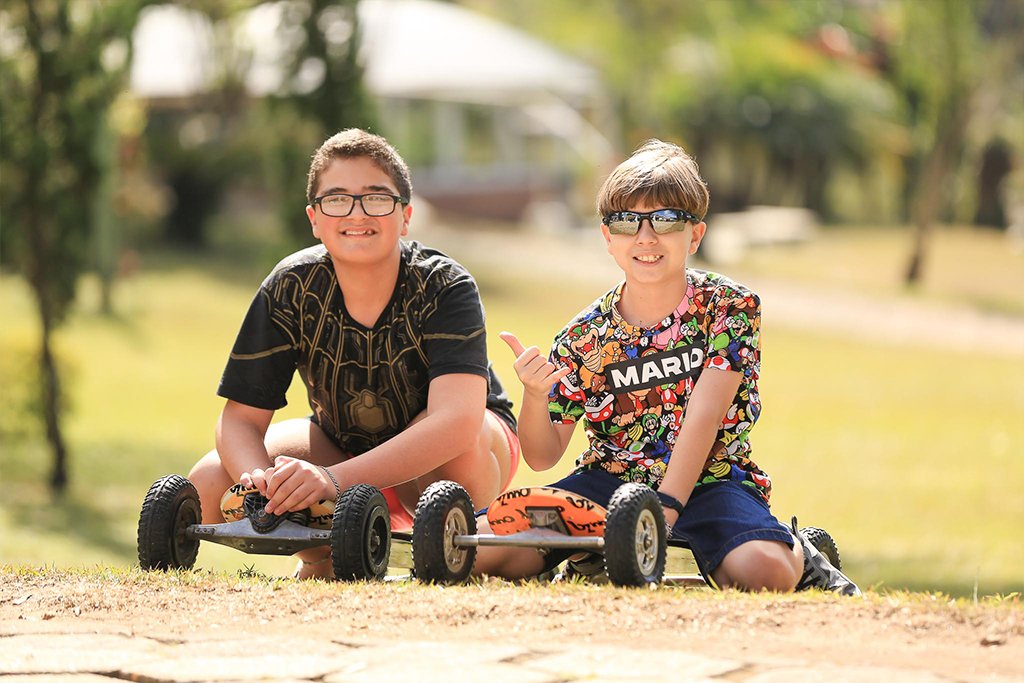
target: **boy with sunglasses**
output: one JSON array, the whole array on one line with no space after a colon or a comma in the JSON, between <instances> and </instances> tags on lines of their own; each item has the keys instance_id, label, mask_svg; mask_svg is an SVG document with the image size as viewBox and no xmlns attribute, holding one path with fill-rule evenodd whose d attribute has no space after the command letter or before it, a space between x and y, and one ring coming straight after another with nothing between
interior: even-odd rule
<instances>
[{"instance_id":1,"label":"boy with sunglasses","mask_svg":"<svg viewBox=\"0 0 1024 683\"><path fill-rule=\"evenodd\" d=\"M314 523L329 524L332 502L349 486L365 482L384 490L394 527L408 527L421 491L434 480L449 479L461 482L476 502L492 501L510 482L519 458L512 407L487 358L483 308L475 281L463 267L442 253L414 241L404 241L412 214L410 173L403 159L384 138L354 128L332 135L315 153L308 173L306 214L319 245L295 253L280 262L261 285L246 315L217 390L226 401L216 429L216 448L199 461L188 476L200 493L204 523L218 523L238 508L240 497L253 488L268 497L267 513L312 515ZM271 423L297 369L306 388L312 416ZM299 578L332 575L327 547L300 552Z\"/></svg>"},{"instance_id":2,"label":"boy with sunglasses","mask_svg":"<svg viewBox=\"0 0 1024 683\"><path fill-rule=\"evenodd\" d=\"M761 410L758 391L760 304L757 294L720 275L687 267L687 257L695 253L705 233L709 194L695 161L678 146L652 139L616 168L601 188L597 202L607 249L624 273L624 280L583 310L556 337L546 360L535 347L525 348L512 333L501 334L517 357L515 368L525 388L519 419L523 457L534 470L547 470L559 461L578 422L583 422L589 443L571 475L551 485L577 493L607 507L613 492L625 482L639 482L658 491L672 535L687 540L703 575L712 585L750 590L789 591L813 586L855 595L860 590L795 531L780 523L768 509L772 481L751 458L750 431ZM479 548L476 572L515 578L539 574L565 561L572 551L550 551L545 557L528 548Z\"/></svg>"}]
</instances>

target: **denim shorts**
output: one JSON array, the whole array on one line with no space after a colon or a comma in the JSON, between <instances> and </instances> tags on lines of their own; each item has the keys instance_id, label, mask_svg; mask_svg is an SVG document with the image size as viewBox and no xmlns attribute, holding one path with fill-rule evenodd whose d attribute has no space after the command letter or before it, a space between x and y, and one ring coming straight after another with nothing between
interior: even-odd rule
<instances>
[{"instance_id":1,"label":"denim shorts","mask_svg":"<svg viewBox=\"0 0 1024 683\"><path fill-rule=\"evenodd\" d=\"M745 542L756 540L780 541L792 548L795 541L790 530L773 516L766 502L756 491L738 481L723 481L699 486L694 489L672 531L671 539L685 542L689 547L704 578L708 579L729 552ZM580 494L607 508L613 492L625 482L600 468L574 473L550 485ZM545 556L545 570L551 570L574 553L554 550Z\"/></svg>"}]
</instances>

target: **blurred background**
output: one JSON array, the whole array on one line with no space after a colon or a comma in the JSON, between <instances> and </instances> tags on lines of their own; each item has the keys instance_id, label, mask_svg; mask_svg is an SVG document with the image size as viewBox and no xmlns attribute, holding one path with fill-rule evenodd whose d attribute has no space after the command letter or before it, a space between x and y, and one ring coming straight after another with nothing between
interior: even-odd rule
<instances>
[{"instance_id":1,"label":"blurred background","mask_svg":"<svg viewBox=\"0 0 1024 683\"><path fill-rule=\"evenodd\" d=\"M765 408L753 437L755 459L774 478L776 515L829 529L839 542L848 573L863 586L989 596L1024 592L1024 2L1020 0L587 0L283 0L5 0L0 18L0 563L61 566L134 563L138 511L150 482L167 473L184 473L211 445L221 402L213 393L239 324L258 283L281 257L313 242L303 210L309 156L325 137L345 127L361 126L389 137L413 168L413 237L443 249L470 267L480 283L487 312L491 357L514 399L521 395L500 329L544 347L567 319L616 282L619 273L603 250L593 198L606 173L647 137L671 139L695 155L712 192L708 235L693 266L722 271L759 291L763 302L762 396ZM251 556L203 544L199 566L290 573L291 560ZM562 476L582 448L581 432L555 471L520 471L516 483L543 483ZM300 383L294 384L284 416L308 414Z\"/></svg>"}]
</instances>

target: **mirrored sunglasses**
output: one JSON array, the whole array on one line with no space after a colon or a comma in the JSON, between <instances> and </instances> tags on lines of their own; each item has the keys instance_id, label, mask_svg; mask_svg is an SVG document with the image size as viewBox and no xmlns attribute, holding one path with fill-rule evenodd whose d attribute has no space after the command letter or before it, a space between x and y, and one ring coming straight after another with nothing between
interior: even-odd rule
<instances>
[{"instance_id":1,"label":"mirrored sunglasses","mask_svg":"<svg viewBox=\"0 0 1024 683\"><path fill-rule=\"evenodd\" d=\"M625 235L637 235L644 219L649 220L654 231L660 235L683 230L688 223L700 223L701 219L682 209L668 208L644 213L629 211L620 211L610 213L603 218L603 223L608 227L610 234Z\"/></svg>"}]
</instances>

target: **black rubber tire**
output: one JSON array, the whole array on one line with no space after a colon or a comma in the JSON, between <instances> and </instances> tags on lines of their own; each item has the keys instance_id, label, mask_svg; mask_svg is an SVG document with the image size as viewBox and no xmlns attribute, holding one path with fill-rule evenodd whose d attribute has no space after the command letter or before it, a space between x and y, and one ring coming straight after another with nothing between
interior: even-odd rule
<instances>
[{"instance_id":1,"label":"black rubber tire","mask_svg":"<svg viewBox=\"0 0 1024 683\"><path fill-rule=\"evenodd\" d=\"M142 506L139 522L137 539L139 564L145 570L190 569L196 563L200 540L186 538L185 532L188 526L201 523L202 516L200 499L197 490L189 480L179 475L169 475L155 481L147 493Z\"/></svg>"},{"instance_id":2,"label":"black rubber tire","mask_svg":"<svg viewBox=\"0 0 1024 683\"><path fill-rule=\"evenodd\" d=\"M412 551L415 577L424 583L455 584L466 582L475 561L476 547L456 547L453 543L454 535L476 535L477 529L472 501L467 491L458 483L450 481L440 481L432 484L423 492L417 504L412 535Z\"/></svg>"},{"instance_id":3,"label":"black rubber tire","mask_svg":"<svg viewBox=\"0 0 1024 683\"><path fill-rule=\"evenodd\" d=\"M814 527L803 527L799 531L809 543L828 559L828 561L838 570L842 570L840 553L834 540L828 532L820 528Z\"/></svg>"},{"instance_id":4,"label":"black rubber tire","mask_svg":"<svg viewBox=\"0 0 1024 683\"><path fill-rule=\"evenodd\" d=\"M348 581L361 580L381 580L386 575L390 556L391 531L389 510L383 494L376 488L367 484L358 484L345 490L336 503L330 539L335 579Z\"/></svg>"},{"instance_id":5,"label":"black rubber tire","mask_svg":"<svg viewBox=\"0 0 1024 683\"><path fill-rule=\"evenodd\" d=\"M628 587L640 587L661 581L664 573L667 551L667 538L663 508L655 492L648 487L633 483L627 483L617 489L611 498L605 528L605 566L609 579L614 585Z\"/></svg>"}]
</instances>

